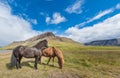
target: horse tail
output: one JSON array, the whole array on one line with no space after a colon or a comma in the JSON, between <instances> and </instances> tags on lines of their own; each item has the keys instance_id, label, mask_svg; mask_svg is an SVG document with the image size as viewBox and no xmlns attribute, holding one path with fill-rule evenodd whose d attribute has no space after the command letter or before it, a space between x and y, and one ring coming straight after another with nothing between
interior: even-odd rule
<instances>
[{"instance_id":1,"label":"horse tail","mask_svg":"<svg viewBox=\"0 0 120 78\"><path fill-rule=\"evenodd\" d=\"M11 57L11 66L15 66L17 61L15 57L13 52L15 51L13 50Z\"/></svg>"},{"instance_id":2,"label":"horse tail","mask_svg":"<svg viewBox=\"0 0 120 78\"><path fill-rule=\"evenodd\" d=\"M55 52L55 56L56 55L58 59L58 63L61 69L62 69L64 63L64 59L63 55L61 51L54 47L52 47L54 52Z\"/></svg>"}]
</instances>

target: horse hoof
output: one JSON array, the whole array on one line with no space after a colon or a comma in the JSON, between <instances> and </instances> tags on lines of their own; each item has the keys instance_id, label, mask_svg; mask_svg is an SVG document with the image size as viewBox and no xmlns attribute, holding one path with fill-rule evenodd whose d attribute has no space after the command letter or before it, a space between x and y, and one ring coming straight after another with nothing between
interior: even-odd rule
<instances>
[{"instance_id":1,"label":"horse hoof","mask_svg":"<svg viewBox=\"0 0 120 78\"><path fill-rule=\"evenodd\" d=\"M36 71L38 68L35 68Z\"/></svg>"},{"instance_id":2,"label":"horse hoof","mask_svg":"<svg viewBox=\"0 0 120 78\"><path fill-rule=\"evenodd\" d=\"M53 65L52 65L53 67L55 66Z\"/></svg>"},{"instance_id":3,"label":"horse hoof","mask_svg":"<svg viewBox=\"0 0 120 78\"><path fill-rule=\"evenodd\" d=\"M20 68L17 68L18 71Z\"/></svg>"},{"instance_id":4,"label":"horse hoof","mask_svg":"<svg viewBox=\"0 0 120 78\"><path fill-rule=\"evenodd\" d=\"M59 67L59 69L62 69L62 67Z\"/></svg>"}]
</instances>

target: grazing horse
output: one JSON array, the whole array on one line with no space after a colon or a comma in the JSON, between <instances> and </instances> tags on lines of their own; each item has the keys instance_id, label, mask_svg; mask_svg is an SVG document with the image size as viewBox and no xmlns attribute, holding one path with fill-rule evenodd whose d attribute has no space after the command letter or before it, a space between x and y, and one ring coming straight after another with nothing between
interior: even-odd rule
<instances>
[{"instance_id":1,"label":"grazing horse","mask_svg":"<svg viewBox=\"0 0 120 78\"><path fill-rule=\"evenodd\" d=\"M15 64L17 69L20 68L21 68L20 62L21 62L22 57L31 58L35 58L35 64L34 65L35 69L37 69L37 65L38 61L40 61L42 53L41 50L44 46L44 49L46 47L47 48L48 47L48 43L47 40L45 40L38 42L35 46L31 47L20 46L22 45L16 47L13 51L11 58L11 66L15 66Z\"/></svg>"},{"instance_id":2,"label":"grazing horse","mask_svg":"<svg viewBox=\"0 0 120 78\"><path fill-rule=\"evenodd\" d=\"M47 63L48 65L51 59L52 57L53 59L53 67L54 65L54 58L57 57L58 59L59 68L62 69L64 61L63 55L61 51L54 47L48 47L50 48L46 48L42 50L42 56L49 57L49 59Z\"/></svg>"}]
</instances>

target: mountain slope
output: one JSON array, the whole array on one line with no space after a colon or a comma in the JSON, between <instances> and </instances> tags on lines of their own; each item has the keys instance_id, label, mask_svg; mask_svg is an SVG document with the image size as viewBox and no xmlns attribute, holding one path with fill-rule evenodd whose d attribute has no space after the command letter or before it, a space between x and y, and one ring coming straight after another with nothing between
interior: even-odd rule
<instances>
[{"instance_id":1,"label":"mountain slope","mask_svg":"<svg viewBox=\"0 0 120 78\"><path fill-rule=\"evenodd\" d=\"M31 38L24 41L15 41L12 43L6 46L2 47L2 49L12 49L19 45L29 46L30 47L34 45L38 42L44 39L47 39L48 41L48 45L51 46L58 46L56 47L63 46L81 46L80 43L76 42L71 39L63 37L56 36L51 32L48 32L41 34Z\"/></svg>"},{"instance_id":2,"label":"mountain slope","mask_svg":"<svg viewBox=\"0 0 120 78\"><path fill-rule=\"evenodd\" d=\"M120 39L111 39L107 40L101 40L93 41L89 43L84 44L86 45L90 45L97 46L120 46Z\"/></svg>"}]
</instances>

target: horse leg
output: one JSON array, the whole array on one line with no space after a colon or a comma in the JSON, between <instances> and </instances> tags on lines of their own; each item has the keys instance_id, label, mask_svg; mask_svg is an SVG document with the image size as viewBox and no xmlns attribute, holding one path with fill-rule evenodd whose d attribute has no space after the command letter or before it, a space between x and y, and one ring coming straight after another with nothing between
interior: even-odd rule
<instances>
[{"instance_id":1,"label":"horse leg","mask_svg":"<svg viewBox=\"0 0 120 78\"><path fill-rule=\"evenodd\" d=\"M36 70L37 68L38 70L37 65L39 58L37 57L35 57L35 62L34 67Z\"/></svg>"},{"instance_id":2,"label":"horse leg","mask_svg":"<svg viewBox=\"0 0 120 78\"><path fill-rule=\"evenodd\" d=\"M40 64L41 64L41 60L42 56L39 57Z\"/></svg>"},{"instance_id":3,"label":"horse leg","mask_svg":"<svg viewBox=\"0 0 120 78\"><path fill-rule=\"evenodd\" d=\"M22 55L19 59L19 68L21 68L21 63Z\"/></svg>"},{"instance_id":4,"label":"horse leg","mask_svg":"<svg viewBox=\"0 0 120 78\"><path fill-rule=\"evenodd\" d=\"M61 59L58 60L59 68L62 69L62 64L60 60Z\"/></svg>"},{"instance_id":5,"label":"horse leg","mask_svg":"<svg viewBox=\"0 0 120 78\"><path fill-rule=\"evenodd\" d=\"M16 69L20 68L19 67L18 64L19 66L19 58L16 58Z\"/></svg>"},{"instance_id":6,"label":"horse leg","mask_svg":"<svg viewBox=\"0 0 120 78\"><path fill-rule=\"evenodd\" d=\"M51 59L51 57L50 57L47 63L47 65L48 65Z\"/></svg>"},{"instance_id":7,"label":"horse leg","mask_svg":"<svg viewBox=\"0 0 120 78\"><path fill-rule=\"evenodd\" d=\"M54 65L54 58L56 57L53 57L53 67Z\"/></svg>"},{"instance_id":8,"label":"horse leg","mask_svg":"<svg viewBox=\"0 0 120 78\"><path fill-rule=\"evenodd\" d=\"M16 62L16 69L18 69L18 62Z\"/></svg>"}]
</instances>

